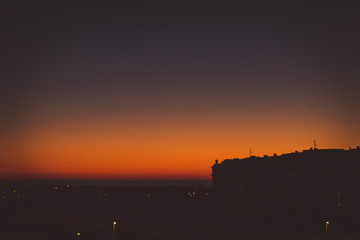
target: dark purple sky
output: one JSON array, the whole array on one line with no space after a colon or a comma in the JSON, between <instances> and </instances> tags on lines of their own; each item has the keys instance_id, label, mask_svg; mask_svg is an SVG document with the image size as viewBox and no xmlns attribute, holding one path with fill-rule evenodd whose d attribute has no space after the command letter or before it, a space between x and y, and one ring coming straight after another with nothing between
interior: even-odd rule
<instances>
[{"instance_id":1,"label":"dark purple sky","mask_svg":"<svg viewBox=\"0 0 360 240\"><path fill-rule=\"evenodd\" d=\"M259 124L269 130L268 120L299 129L313 129L305 134L311 143L313 138L320 138L326 147L337 145L341 147L358 144L360 132L359 126L360 48L360 9L352 2L332 4L300 3L275 3L271 1L255 1L231 3L204 1L113 1L56 2L10 1L1 6L1 49L2 61L1 114L1 130L4 141L20 151L31 142L36 131L46 125L44 132L48 133L62 120L69 129L76 129L80 123L95 119L95 123L88 123L87 128L122 125L121 118L133 123L144 118L154 126L168 124L168 130L154 127L154 131L165 131L179 127L186 129L177 119L184 117L201 125L210 119L218 119L211 127L220 132L228 122L238 121L240 127L237 131L242 132L245 125L263 118ZM296 142L297 136L294 132L288 139L274 140L302 148L302 143ZM253 133L260 138L266 133L257 129ZM233 145L246 142L250 135L249 131L242 141ZM327 127L318 132L310 132L323 126ZM300 120L291 126L294 117ZM249 145L258 144L254 139ZM195 132L189 129L189 135Z\"/></svg>"}]
</instances>

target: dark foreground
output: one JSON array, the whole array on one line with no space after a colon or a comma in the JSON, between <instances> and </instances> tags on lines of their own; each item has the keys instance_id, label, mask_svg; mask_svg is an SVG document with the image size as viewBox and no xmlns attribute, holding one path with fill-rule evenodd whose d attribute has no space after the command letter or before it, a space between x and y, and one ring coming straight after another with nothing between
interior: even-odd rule
<instances>
[{"instance_id":1,"label":"dark foreground","mask_svg":"<svg viewBox=\"0 0 360 240\"><path fill-rule=\"evenodd\" d=\"M271 209L271 205L262 210L259 203L267 199L261 199L257 202L248 202L248 207L239 208L229 203L215 201L209 188L204 185L200 185L189 187L171 186L155 187L100 187L57 185L21 185L6 183L0 183L0 239L9 240L15 239L38 240L46 239L57 240L76 239L80 240L142 239L146 240L165 239L194 239L198 240L233 239L255 240L284 239L290 240L305 239L360 239L357 229L360 222L357 218L351 218L353 222L345 220L341 223L330 222L327 224L320 219L314 219L312 223L303 221L305 213L294 209Z\"/></svg>"}]
</instances>

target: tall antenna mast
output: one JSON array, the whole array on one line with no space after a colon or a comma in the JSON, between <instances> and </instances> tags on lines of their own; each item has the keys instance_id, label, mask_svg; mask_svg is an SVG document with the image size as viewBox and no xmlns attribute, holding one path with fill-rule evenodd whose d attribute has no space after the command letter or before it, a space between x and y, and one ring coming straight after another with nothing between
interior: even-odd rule
<instances>
[{"instance_id":1,"label":"tall antenna mast","mask_svg":"<svg viewBox=\"0 0 360 240\"><path fill-rule=\"evenodd\" d=\"M251 158L252 153L251 148L249 148L249 155Z\"/></svg>"},{"instance_id":2,"label":"tall antenna mast","mask_svg":"<svg viewBox=\"0 0 360 240\"><path fill-rule=\"evenodd\" d=\"M317 144L316 145L316 140L313 140L314 145L314 149L315 149Z\"/></svg>"}]
</instances>

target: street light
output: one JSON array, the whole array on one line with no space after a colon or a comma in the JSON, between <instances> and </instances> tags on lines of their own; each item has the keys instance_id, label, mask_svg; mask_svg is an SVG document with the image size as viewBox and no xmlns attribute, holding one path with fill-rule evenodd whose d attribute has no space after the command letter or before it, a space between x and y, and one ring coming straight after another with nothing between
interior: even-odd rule
<instances>
[{"instance_id":1,"label":"street light","mask_svg":"<svg viewBox=\"0 0 360 240\"><path fill-rule=\"evenodd\" d=\"M115 220L113 223L113 236L115 240L116 238L116 234L115 229L116 231L116 226L117 222Z\"/></svg>"},{"instance_id":2,"label":"street light","mask_svg":"<svg viewBox=\"0 0 360 240\"><path fill-rule=\"evenodd\" d=\"M328 226L330 222L328 221L325 222L326 231L325 232L327 238L328 236Z\"/></svg>"}]
</instances>

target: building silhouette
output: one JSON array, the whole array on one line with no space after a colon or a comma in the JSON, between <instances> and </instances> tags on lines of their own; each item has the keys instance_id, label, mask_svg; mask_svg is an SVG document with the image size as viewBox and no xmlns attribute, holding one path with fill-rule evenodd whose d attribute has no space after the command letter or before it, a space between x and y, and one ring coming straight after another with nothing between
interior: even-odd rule
<instances>
[{"instance_id":1,"label":"building silhouette","mask_svg":"<svg viewBox=\"0 0 360 240\"><path fill-rule=\"evenodd\" d=\"M360 213L359 207L360 201L360 149L359 147L352 149L321 149L313 148L299 152L297 151L288 154L258 157L252 156L242 159L226 159L220 163L216 160L212 168L212 174L213 196L217 204L221 206L221 211L233 212L231 221L246 223L248 228L262 226L260 231L274 236L278 230L284 234L309 237L314 236L326 238L328 234L335 239L347 236L348 238L360 235L354 230L358 228Z\"/></svg>"}]
</instances>

